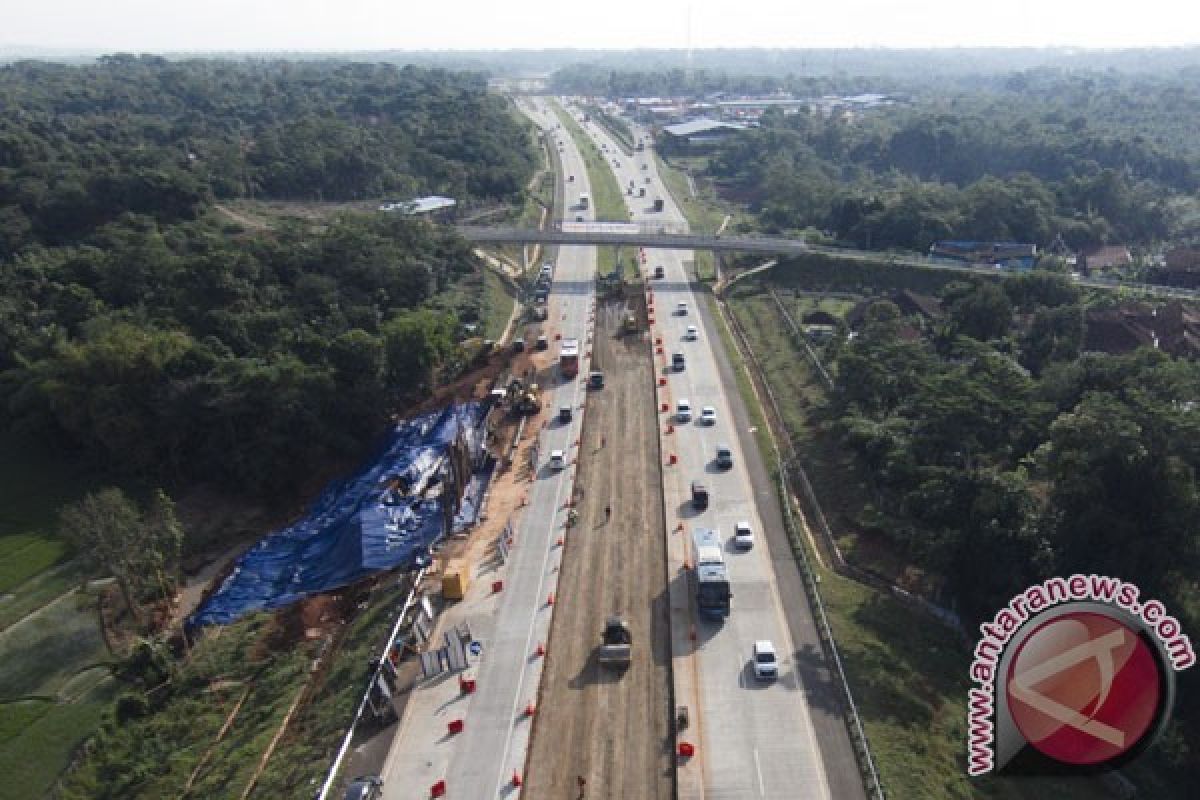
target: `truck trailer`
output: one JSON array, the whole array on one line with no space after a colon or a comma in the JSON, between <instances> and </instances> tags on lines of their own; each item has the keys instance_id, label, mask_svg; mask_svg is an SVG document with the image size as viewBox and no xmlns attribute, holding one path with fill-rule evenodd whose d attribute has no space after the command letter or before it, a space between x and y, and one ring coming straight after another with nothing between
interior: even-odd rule
<instances>
[{"instance_id":1,"label":"truck trailer","mask_svg":"<svg viewBox=\"0 0 1200 800\"><path fill-rule=\"evenodd\" d=\"M697 607L699 614L712 618L724 618L730 614L732 596L728 566L723 558L723 546L717 531L705 528L695 528L692 539Z\"/></svg>"},{"instance_id":2,"label":"truck trailer","mask_svg":"<svg viewBox=\"0 0 1200 800\"><path fill-rule=\"evenodd\" d=\"M559 365L560 373L564 378L573 378L578 374L579 368L579 343L577 339L569 338L562 340L560 351Z\"/></svg>"}]
</instances>

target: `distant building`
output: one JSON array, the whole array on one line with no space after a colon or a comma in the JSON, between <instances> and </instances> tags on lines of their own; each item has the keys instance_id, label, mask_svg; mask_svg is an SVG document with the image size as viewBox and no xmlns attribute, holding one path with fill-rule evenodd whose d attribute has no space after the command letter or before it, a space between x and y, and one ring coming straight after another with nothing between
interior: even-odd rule
<instances>
[{"instance_id":1,"label":"distant building","mask_svg":"<svg viewBox=\"0 0 1200 800\"><path fill-rule=\"evenodd\" d=\"M1076 262L1079 271L1085 275L1132 266L1133 260L1128 247L1121 245L1107 245L1087 248L1081 251Z\"/></svg>"},{"instance_id":2,"label":"distant building","mask_svg":"<svg viewBox=\"0 0 1200 800\"><path fill-rule=\"evenodd\" d=\"M1200 288L1200 248L1190 247L1178 247L1164 253L1164 265L1153 270L1148 277L1151 282L1174 286L1190 288Z\"/></svg>"},{"instance_id":3,"label":"distant building","mask_svg":"<svg viewBox=\"0 0 1200 800\"><path fill-rule=\"evenodd\" d=\"M1085 330L1084 351L1118 354L1131 352L1141 347L1151 347L1176 357L1194 359L1200 356L1200 315L1186 308L1177 300L1157 307L1134 303L1127 304L1115 309L1091 310L1085 313Z\"/></svg>"},{"instance_id":4,"label":"distant building","mask_svg":"<svg viewBox=\"0 0 1200 800\"><path fill-rule=\"evenodd\" d=\"M707 148L747 129L745 125L706 118L701 118L682 123L663 127L661 133L666 150L683 151L693 151Z\"/></svg>"},{"instance_id":5,"label":"distant building","mask_svg":"<svg viewBox=\"0 0 1200 800\"><path fill-rule=\"evenodd\" d=\"M935 242L931 247L929 253L931 257L949 259L974 264L985 264L1000 267L1020 269L1031 269L1036 261L1038 253L1036 244L1009 242L947 240Z\"/></svg>"},{"instance_id":6,"label":"distant building","mask_svg":"<svg viewBox=\"0 0 1200 800\"><path fill-rule=\"evenodd\" d=\"M425 196L406 201L381 204L378 209L383 212L398 213L408 216L426 216L437 219L453 219L457 202L452 198L440 196Z\"/></svg>"}]
</instances>

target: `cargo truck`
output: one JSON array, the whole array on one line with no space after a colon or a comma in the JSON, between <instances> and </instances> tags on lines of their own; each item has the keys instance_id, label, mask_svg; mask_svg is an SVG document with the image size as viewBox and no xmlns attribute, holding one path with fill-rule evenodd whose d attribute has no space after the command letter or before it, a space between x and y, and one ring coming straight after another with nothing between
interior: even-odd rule
<instances>
[{"instance_id":1,"label":"cargo truck","mask_svg":"<svg viewBox=\"0 0 1200 800\"><path fill-rule=\"evenodd\" d=\"M560 372L563 378L573 378L578 374L579 366L579 343L577 339L570 338L562 340L560 352L559 366Z\"/></svg>"},{"instance_id":2,"label":"cargo truck","mask_svg":"<svg viewBox=\"0 0 1200 800\"><path fill-rule=\"evenodd\" d=\"M701 615L714 618L723 618L730 614L732 595L728 567L724 560L722 543L716 531L705 528L695 528L693 532L693 553L696 588L697 609Z\"/></svg>"}]
</instances>

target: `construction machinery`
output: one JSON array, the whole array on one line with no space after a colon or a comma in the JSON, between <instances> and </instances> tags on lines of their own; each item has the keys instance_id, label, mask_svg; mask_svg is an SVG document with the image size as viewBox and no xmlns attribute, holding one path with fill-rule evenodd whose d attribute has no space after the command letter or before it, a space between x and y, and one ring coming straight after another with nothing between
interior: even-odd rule
<instances>
[{"instance_id":1,"label":"construction machinery","mask_svg":"<svg viewBox=\"0 0 1200 800\"><path fill-rule=\"evenodd\" d=\"M527 386L519 379L514 378L509 384L506 396L506 403L511 413L521 415L528 415L537 413L541 409L540 390L538 384L532 383Z\"/></svg>"},{"instance_id":2,"label":"construction machinery","mask_svg":"<svg viewBox=\"0 0 1200 800\"><path fill-rule=\"evenodd\" d=\"M602 643L599 649L598 656L599 663L606 666L616 668L627 668L631 662L631 654L632 636L630 630L621 617L617 616L608 617L602 636Z\"/></svg>"}]
</instances>

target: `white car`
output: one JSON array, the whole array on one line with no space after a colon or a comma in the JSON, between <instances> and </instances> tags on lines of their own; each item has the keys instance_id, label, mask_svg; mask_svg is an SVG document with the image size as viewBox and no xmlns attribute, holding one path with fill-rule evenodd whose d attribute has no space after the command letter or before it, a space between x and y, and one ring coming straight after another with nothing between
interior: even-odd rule
<instances>
[{"instance_id":1,"label":"white car","mask_svg":"<svg viewBox=\"0 0 1200 800\"><path fill-rule=\"evenodd\" d=\"M778 677L778 664L775 647L770 640L759 640L753 644L753 660L755 677L760 680L773 680Z\"/></svg>"},{"instance_id":2,"label":"white car","mask_svg":"<svg viewBox=\"0 0 1200 800\"><path fill-rule=\"evenodd\" d=\"M549 457L549 465L552 469L561 470L566 467L566 460L564 451L560 450L552 450Z\"/></svg>"},{"instance_id":3,"label":"white car","mask_svg":"<svg viewBox=\"0 0 1200 800\"><path fill-rule=\"evenodd\" d=\"M676 313L679 315L684 316L688 314L688 306L686 302L679 302L676 307Z\"/></svg>"},{"instance_id":4,"label":"white car","mask_svg":"<svg viewBox=\"0 0 1200 800\"><path fill-rule=\"evenodd\" d=\"M702 408L699 420L702 424L709 425L715 425L717 420L716 408L710 406L706 406Z\"/></svg>"},{"instance_id":5,"label":"white car","mask_svg":"<svg viewBox=\"0 0 1200 800\"><path fill-rule=\"evenodd\" d=\"M696 326L688 325L683 338L688 341L696 341L698 338L698 330Z\"/></svg>"},{"instance_id":6,"label":"white car","mask_svg":"<svg viewBox=\"0 0 1200 800\"><path fill-rule=\"evenodd\" d=\"M692 411L689 400L685 398L678 400L676 415L677 421L682 422L687 422L691 420L692 416Z\"/></svg>"},{"instance_id":7,"label":"white car","mask_svg":"<svg viewBox=\"0 0 1200 800\"><path fill-rule=\"evenodd\" d=\"M748 550L753 548L754 542L754 533L748 521L741 521L735 524L734 535L734 543L737 550Z\"/></svg>"}]
</instances>

